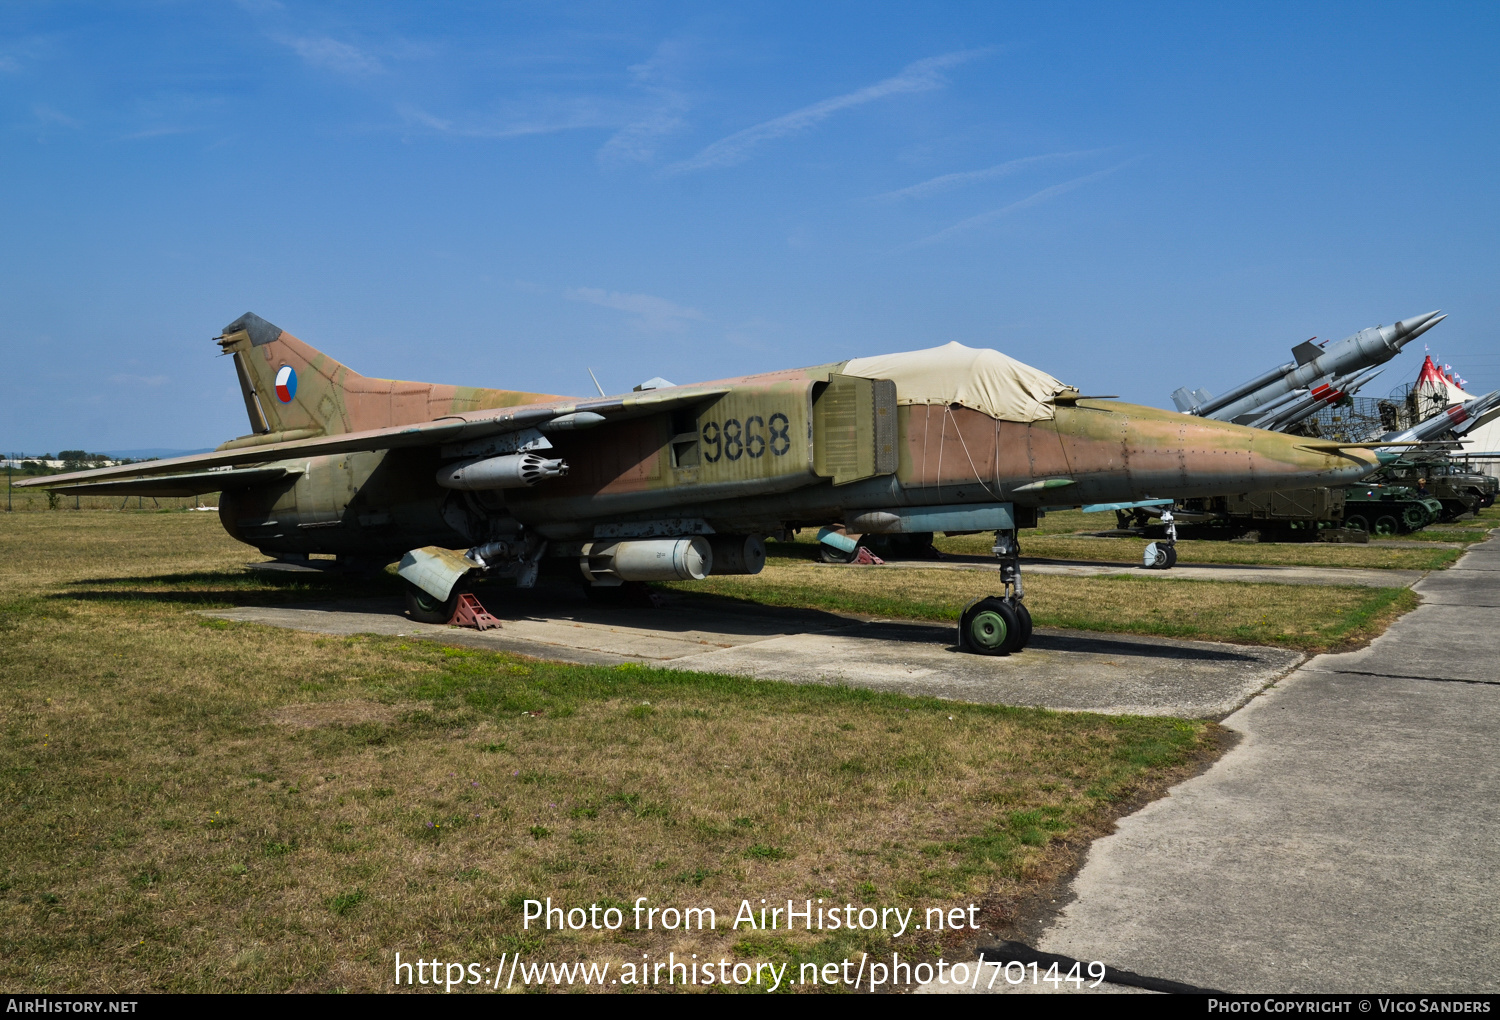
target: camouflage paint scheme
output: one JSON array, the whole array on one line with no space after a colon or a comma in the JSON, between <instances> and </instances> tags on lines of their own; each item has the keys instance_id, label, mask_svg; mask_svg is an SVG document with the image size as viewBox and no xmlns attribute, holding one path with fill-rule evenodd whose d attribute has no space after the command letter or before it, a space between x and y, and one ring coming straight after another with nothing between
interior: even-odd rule
<instances>
[{"instance_id":1,"label":"camouflage paint scheme","mask_svg":"<svg viewBox=\"0 0 1500 1020\"><path fill-rule=\"evenodd\" d=\"M272 555L334 554L352 561L383 564L418 546L457 548L522 531L546 537L558 549L595 536L596 527L699 518L718 534L764 535L843 521L860 510L1009 503L1023 520L1037 507L1260 491L1353 482L1379 466L1372 452L1145 407L1059 392L1055 418L1028 423L1001 420L964 406L897 405L894 386L839 374L844 362L610 397L586 398L365 378L266 321L247 314L228 327L218 343L233 357L254 431L203 455L55 476L30 482L65 491L164 494L221 491L220 519L231 535ZM522 428L556 429L581 411L603 417L591 428L547 432L548 456L565 459L570 473L527 488L468 493L444 488L435 481L439 467L482 452ZM276 374L288 365L296 374L296 390L288 402L275 395Z\"/></svg>"}]
</instances>

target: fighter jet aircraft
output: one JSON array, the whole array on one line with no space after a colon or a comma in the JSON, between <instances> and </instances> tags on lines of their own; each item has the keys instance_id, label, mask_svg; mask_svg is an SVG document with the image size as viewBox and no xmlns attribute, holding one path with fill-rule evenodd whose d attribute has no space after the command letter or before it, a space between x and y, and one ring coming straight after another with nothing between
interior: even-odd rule
<instances>
[{"instance_id":1,"label":"fighter jet aircraft","mask_svg":"<svg viewBox=\"0 0 1500 1020\"><path fill-rule=\"evenodd\" d=\"M836 523L849 535L995 531L1003 592L967 608L959 639L969 651L1001 655L1024 647L1031 631L1019 567L1018 529L1033 526L1042 507L1333 485L1355 481L1380 464L1370 450L1092 397L994 350L947 346L682 386L656 379L627 394L585 398L366 378L253 313L245 314L214 338L235 365L252 431L206 454L73 473L30 481L62 492L180 496L219 491L219 514L227 533L275 558L305 561L310 554L333 554L344 565L378 567L399 559L413 617L434 622L449 620L463 586L477 576L506 577L530 587L544 562L562 567L595 589L635 582L758 572L764 561L764 538Z\"/></svg>"}]
</instances>

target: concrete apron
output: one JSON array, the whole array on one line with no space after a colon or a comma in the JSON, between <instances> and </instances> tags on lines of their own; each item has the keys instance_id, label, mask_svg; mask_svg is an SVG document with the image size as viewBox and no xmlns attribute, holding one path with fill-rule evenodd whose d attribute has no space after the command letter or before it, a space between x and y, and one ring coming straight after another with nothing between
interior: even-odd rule
<instances>
[{"instance_id":1,"label":"concrete apron","mask_svg":"<svg viewBox=\"0 0 1500 1020\"><path fill-rule=\"evenodd\" d=\"M523 605L492 597L486 606L504 621L500 629L482 632L414 623L403 615L399 601L372 600L300 607L248 607L207 612L210 616L330 634L396 634L556 660L605 665L631 662L676 669L734 674L772 680L850 685L920 696L1098 712L1223 718L1303 660L1301 653L1272 648L1040 628L1025 652L1007 657L976 656L957 651L955 626L867 619L825 612L736 606L732 611L681 602L662 609L595 606L539 591Z\"/></svg>"},{"instance_id":2,"label":"concrete apron","mask_svg":"<svg viewBox=\"0 0 1500 1020\"><path fill-rule=\"evenodd\" d=\"M1208 771L1117 824L1116 832L1094 843L1072 887L1073 898L1039 940L1043 950L1207 988L1246 993L1496 992L1500 984L1500 711L1500 543L1493 538L1473 548L1453 567L1416 586L1424 602L1363 651L1317 657L1224 721L1244 739ZM923 991L961 991L928 985Z\"/></svg>"}]
</instances>

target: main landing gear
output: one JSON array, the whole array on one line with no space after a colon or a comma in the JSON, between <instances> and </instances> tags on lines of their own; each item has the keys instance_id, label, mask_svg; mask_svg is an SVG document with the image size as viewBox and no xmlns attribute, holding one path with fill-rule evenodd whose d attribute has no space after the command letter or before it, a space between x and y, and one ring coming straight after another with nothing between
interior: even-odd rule
<instances>
[{"instance_id":1,"label":"main landing gear","mask_svg":"<svg viewBox=\"0 0 1500 1020\"><path fill-rule=\"evenodd\" d=\"M406 608L410 618L417 622L435 624L446 624L454 617L461 595L469 589L461 583L455 583L447 600L441 600L412 583L406 582L405 587Z\"/></svg>"},{"instance_id":2,"label":"main landing gear","mask_svg":"<svg viewBox=\"0 0 1500 1020\"><path fill-rule=\"evenodd\" d=\"M982 655L1004 655L1020 651L1028 644L1032 634L1032 618L1022 601L1024 597L1019 564L1020 551L1014 530L997 531L993 551L1001 562L1001 577L1004 594L976 599L964 608L959 624L959 645L962 650Z\"/></svg>"}]
</instances>

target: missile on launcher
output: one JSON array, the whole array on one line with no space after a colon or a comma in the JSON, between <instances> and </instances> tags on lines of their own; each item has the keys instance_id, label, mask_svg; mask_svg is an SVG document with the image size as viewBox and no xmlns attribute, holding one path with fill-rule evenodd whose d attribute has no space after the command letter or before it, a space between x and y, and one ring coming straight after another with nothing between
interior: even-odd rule
<instances>
[{"instance_id":1,"label":"missile on launcher","mask_svg":"<svg viewBox=\"0 0 1500 1020\"><path fill-rule=\"evenodd\" d=\"M1310 395L1320 381L1347 377L1386 362L1397 355L1404 345L1442 321L1447 316L1436 310L1386 326L1371 327L1324 347L1307 340L1292 350L1294 360L1277 367L1216 397L1209 398L1203 390L1189 391L1184 387L1173 393L1174 404L1185 413L1243 424L1259 420L1296 390L1306 389Z\"/></svg>"},{"instance_id":2,"label":"missile on launcher","mask_svg":"<svg viewBox=\"0 0 1500 1020\"><path fill-rule=\"evenodd\" d=\"M1461 427L1500 409L1500 389L1462 403L1451 406L1408 429L1383 435L1371 442L1376 445L1389 444L1403 444L1435 441L1447 431Z\"/></svg>"},{"instance_id":3,"label":"missile on launcher","mask_svg":"<svg viewBox=\"0 0 1500 1020\"><path fill-rule=\"evenodd\" d=\"M1282 431L1296 425L1325 407L1333 405L1345 397L1351 395L1383 371L1379 367L1354 375L1337 378L1327 383L1322 383L1307 390L1294 391L1300 397L1292 402L1281 401L1268 408L1260 417L1249 423L1252 427Z\"/></svg>"}]
</instances>

